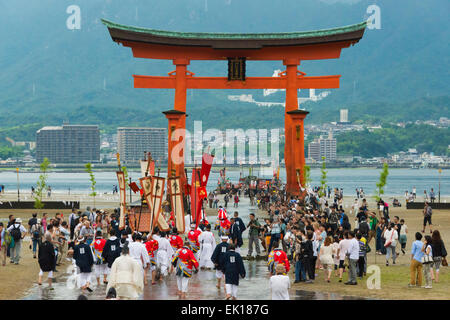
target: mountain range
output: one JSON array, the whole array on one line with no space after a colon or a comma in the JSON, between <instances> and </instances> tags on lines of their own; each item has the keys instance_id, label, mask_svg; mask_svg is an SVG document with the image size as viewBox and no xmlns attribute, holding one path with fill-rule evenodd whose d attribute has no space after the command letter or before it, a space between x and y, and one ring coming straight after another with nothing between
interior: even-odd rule
<instances>
[{"instance_id":1,"label":"mountain range","mask_svg":"<svg viewBox=\"0 0 450 320\"><path fill-rule=\"evenodd\" d=\"M175 69L170 61L133 59L130 49L114 44L100 19L104 18L118 23L164 30L202 32L286 32L329 28L353 24L366 20L371 15L366 10L371 4L380 7L381 29L367 29L362 40L354 46L343 50L340 59L302 62L300 70L310 75L341 74L341 86L321 101L301 104L311 112L307 119L311 123L337 121L340 108L348 108L350 120L376 122L388 119L394 121L424 119L437 119L441 116L449 116L449 22L450 2L446 0L383 0L169 0L38 0L0 0L0 121L2 128L30 124L59 125L64 121L80 124L99 124L103 130L114 131L117 126L145 126L164 127L168 124L161 112L173 108L173 90L155 90L133 89L132 74L163 75ZM262 90L188 90L188 127L195 120L203 120L203 127L230 128L271 128L283 126L283 107L260 107L243 102L227 100L227 95L252 94L257 101L284 101L284 92L279 92L265 98ZM196 62L191 63L189 70L203 76L226 76L226 62ZM248 62L247 71L249 76L271 76L275 69L285 69L280 61ZM66 10L71 5L78 5L81 11L81 30L69 30L65 24L70 15ZM23 128L35 128L31 125Z\"/></svg>"}]
</instances>

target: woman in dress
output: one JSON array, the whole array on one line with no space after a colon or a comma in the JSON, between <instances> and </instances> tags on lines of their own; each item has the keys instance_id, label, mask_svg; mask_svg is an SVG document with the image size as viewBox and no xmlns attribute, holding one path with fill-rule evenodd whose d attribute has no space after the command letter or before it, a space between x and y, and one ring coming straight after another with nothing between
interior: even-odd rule
<instances>
[{"instance_id":1,"label":"woman in dress","mask_svg":"<svg viewBox=\"0 0 450 320\"><path fill-rule=\"evenodd\" d=\"M442 262L442 259L446 257L447 255L446 249L444 243L438 230L434 230L431 237L432 241L431 242L432 251L433 255L433 259L434 263L431 266L431 277L437 284L439 281L439 272L440 266ZM436 268L436 273L434 277L434 275L433 268Z\"/></svg>"}]
</instances>

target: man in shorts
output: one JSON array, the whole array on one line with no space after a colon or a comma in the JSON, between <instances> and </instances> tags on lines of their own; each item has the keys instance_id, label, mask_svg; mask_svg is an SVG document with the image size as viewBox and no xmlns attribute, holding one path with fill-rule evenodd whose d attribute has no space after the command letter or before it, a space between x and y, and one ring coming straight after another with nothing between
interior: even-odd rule
<instances>
[{"instance_id":1,"label":"man in shorts","mask_svg":"<svg viewBox=\"0 0 450 320\"><path fill-rule=\"evenodd\" d=\"M224 258L226 253L228 252L230 245L228 242L228 237L226 236L221 236L221 238L222 242L216 246L216 247L211 257L211 259L215 266L216 270L217 286L216 286L219 290L221 286L221 281L224 277L224 271L225 263ZM225 282L224 280L224 284L225 286Z\"/></svg>"},{"instance_id":2,"label":"man in shorts","mask_svg":"<svg viewBox=\"0 0 450 320\"><path fill-rule=\"evenodd\" d=\"M431 218L432 214L432 209L428 202L425 202L425 206L423 211L424 219L423 224L423 228L422 233L426 232L425 231L426 225L428 222L430 229L430 233L432 233L432 222Z\"/></svg>"}]
</instances>

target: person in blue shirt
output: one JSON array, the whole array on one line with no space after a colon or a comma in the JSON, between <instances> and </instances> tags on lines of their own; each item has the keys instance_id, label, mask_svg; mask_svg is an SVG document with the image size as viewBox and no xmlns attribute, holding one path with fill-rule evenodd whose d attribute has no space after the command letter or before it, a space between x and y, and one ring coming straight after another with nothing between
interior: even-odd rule
<instances>
[{"instance_id":1,"label":"person in blue shirt","mask_svg":"<svg viewBox=\"0 0 450 320\"><path fill-rule=\"evenodd\" d=\"M419 286L420 288L422 285L422 269L423 267L422 262L422 258L424 254L422 251L423 244L421 240L423 235L419 232L416 232L415 236L415 240L412 245L411 252L410 276L410 282L409 287Z\"/></svg>"}]
</instances>

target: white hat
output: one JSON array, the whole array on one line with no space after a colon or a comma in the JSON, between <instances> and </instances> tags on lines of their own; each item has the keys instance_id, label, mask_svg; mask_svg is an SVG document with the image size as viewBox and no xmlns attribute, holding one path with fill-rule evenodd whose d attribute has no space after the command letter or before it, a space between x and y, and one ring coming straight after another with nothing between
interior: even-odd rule
<instances>
[{"instance_id":1,"label":"white hat","mask_svg":"<svg viewBox=\"0 0 450 320\"><path fill-rule=\"evenodd\" d=\"M228 240L229 239L228 236L224 235L225 236L221 236L221 240Z\"/></svg>"},{"instance_id":2,"label":"white hat","mask_svg":"<svg viewBox=\"0 0 450 320\"><path fill-rule=\"evenodd\" d=\"M22 223L22 219L20 218L16 218L15 221L15 223Z\"/></svg>"}]
</instances>

